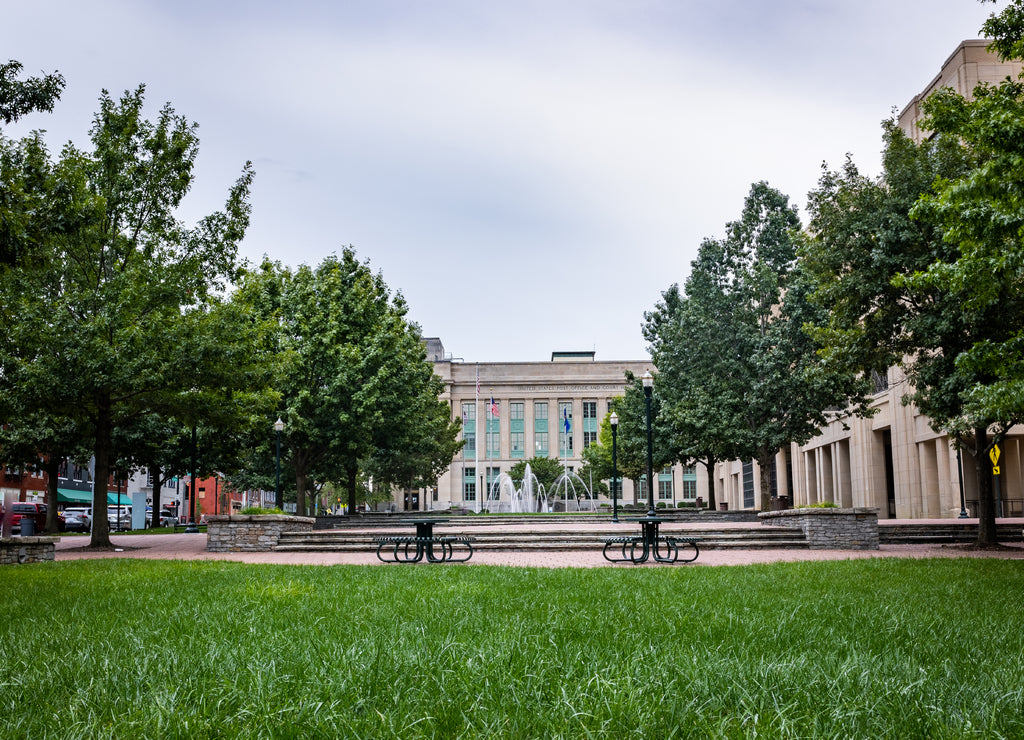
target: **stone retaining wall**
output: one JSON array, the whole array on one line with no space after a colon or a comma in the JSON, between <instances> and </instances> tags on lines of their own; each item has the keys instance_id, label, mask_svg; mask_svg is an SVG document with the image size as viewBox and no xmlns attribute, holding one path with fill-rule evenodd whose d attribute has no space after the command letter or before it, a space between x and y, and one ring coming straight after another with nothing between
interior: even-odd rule
<instances>
[{"instance_id":1,"label":"stone retaining wall","mask_svg":"<svg viewBox=\"0 0 1024 740\"><path fill-rule=\"evenodd\" d=\"M55 544L60 537L34 536L26 537L12 537L0 539L0 565L6 565L33 562L49 562L55 560Z\"/></svg>"},{"instance_id":2,"label":"stone retaining wall","mask_svg":"<svg viewBox=\"0 0 1024 740\"><path fill-rule=\"evenodd\" d=\"M810 549L869 550L879 550L878 508L804 508L759 513L760 522L765 525L790 527L802 529Z\"/></svg>"},{"instance_id":3,"label":"stone retaining wall","mask_svg":"<svg viewBox=\"0 0 1024 740\"><path fill-rule=\"evenodd\" d=\"M218 515L207 517L207 550L211 552L264 552L273 550L278 543L282 532L308 532L313 530L314 518L283 515Z\"/></svg>"}]
</instances>

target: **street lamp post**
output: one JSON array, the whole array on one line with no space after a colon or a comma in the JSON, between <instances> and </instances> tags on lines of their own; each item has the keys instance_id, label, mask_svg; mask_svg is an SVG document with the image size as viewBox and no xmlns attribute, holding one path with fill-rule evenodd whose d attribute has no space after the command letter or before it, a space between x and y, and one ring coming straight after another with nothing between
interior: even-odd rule
<instances>
[{"instance_id":1,"label":"street lamp post","mask_svg":"<svg viewBox=\"0 0 1024 740\"><path fill-rule=\"evenodd\" d=\"M641 378L645 396L646 416L647 446L647 472L648 494L648 516L652 517L656 516L654 500L653 461L652 440L651 413L651 404L653 384L653 377L649 371L646 371Z\"/></svg>"},{"instance_id":2,"label":"street lamp post","mask_svg":"<svg viewBox=\"0 0 1024 740\"><path fill-rule=\"evenodd\" d=\"M274 425L274 429L276 433L276 472L275 495L275 507L283 511L283 503L280 480L280 466L281 444L281 433L284 427L284 423L279 416Z\"/></svg>"},{"instance_id":3,"label":"street lamp post","mask_svg":"<svg viewBox=\"0 0 1024 740\"><path fill-rule=\"evenodd\" d=\"M617 510L617 435L618 417L616 413L612 412L609 419L612 433L613 449L613 471L612 486L613 508L613 513L612 522L619 522Z\"/></svg>"},{"instance_id":4,"label":"street lamp post","mask_svg":"<svg viewBox=\"0 0 1024 740\"><path fill-rule=\"evenodd\" d=\"M190 502L189 523L185 531L187 533L200 533L196 521L197 504L196 499L197 490L196 486L197 448L197 430L195 425L192 426L192 449L191 453L190 486L191 490L190 497Z\"/></svg>"}]
</instances>

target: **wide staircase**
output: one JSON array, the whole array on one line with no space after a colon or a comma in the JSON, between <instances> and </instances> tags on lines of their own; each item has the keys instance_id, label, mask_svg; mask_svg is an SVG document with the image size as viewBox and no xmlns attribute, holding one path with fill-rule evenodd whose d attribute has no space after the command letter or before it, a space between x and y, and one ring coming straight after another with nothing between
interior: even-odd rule
<instances>
[{"instance_id":1,"label":"wide staircase","mask_svg":"<svg viewBox=\"0 0 1024 740\"><path fill-rule=\"evenodd\" d=\"M620 535L638 530L638 524L628 521L642 512L630 511L620 514L620 523L610 522L610 515L551 514L510 516L502 514L438 516L449 520L437 526L440 533L474 536L473 548L481 550L581 550L602 548L601 537ZM756 512L691 512L658 513L666 520L661 532L702 538L701 549L721 549L808 548L800 529L759 525ZM401 522L402 518L430 516L424 513L410 512L394 514L370 514L347 517L327 517L318 519L313 532L282 534L276 551L375 551L374 537L387 535L410 535L413 527ZM879 540L881 545L934 544L971 544L977 539L977 524L956 521L917 523L911 521L889 522L883 519L879 524ZM998 523L998 541L1003 543L1024 541L1021 523Z\"/></svg>"},{"instance_id":2,"label":"wide staircase","mask_svg":"<svg viewBox=\"0 0 1024 740\"><path fill-rule=\"evenodd\" d=\"M585 550L603 548L601 537L620 535L639 531L639 525L627 520L636 513L620 517L620 523L611 522L609 516L552 515L528 516L506 516L496 515L451 517L446 523L437 525L435 532L472 536L474 550ZM702 549L738 548L743 549L782 548L807 548L802 531L792 528L761 526L747 517L726 518L714 515L696 522L667 517L661 533L700 537ZM376 549L374 537L411 534L411 526L400 522L401 514L388 517L353 517L351 522L303 533L283 533L276 551L371 551Z\"/></svg>"},{"instance_id":3,"label":"wide staircase","mask_svg":"<svg viewBox=\"0 0 1024 740\"><path fill-rule=\"evenodd\" d=\"M971 544L977 540L978 526L976 522L968 524L955 520L939 523L917 523L908 520L895 523L881 521L879 525L879 542L883 545L908 544ZM997 523L996 527L998 543L1011 543L1024 541L1024 534L1021 523Z\"/></svg>"}]
</instances>

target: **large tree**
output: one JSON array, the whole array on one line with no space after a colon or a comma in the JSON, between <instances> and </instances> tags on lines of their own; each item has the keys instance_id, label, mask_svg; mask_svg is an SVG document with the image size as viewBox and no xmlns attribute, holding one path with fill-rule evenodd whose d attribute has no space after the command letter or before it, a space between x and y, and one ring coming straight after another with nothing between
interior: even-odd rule
<instances>
[{"instance_id":1,"label":"large tree","mask_svg":"<svg viewBox=\"0 0 1024 740\"><path fill-rule=\"evenodd\" d=\"M282 395L278 412L284 422L282 460L295 476L297 511L305 512L308 481L338 481L347 492L349 509L355 511L358 478L361 471L373 473L375 487L393 484L430 484L450 463L457 444L458 423L451 420L449 408L439 400L441 385L427 361L418 328L407 320L407 307L400 294L393 297L382 276L358 260L353 249L347 247L339 257L331 256L315 268L303 266L294 271L268 262L246 276L239 289L251 295L252 305L276 322L280 374L276 387Z\"/></svg>"},{"instance_id":2,"label":"large tree","mask_svg":"<svg viewBox=\"0 0 1024 740\"><path fill-rule=\"evenodd\" d=\"M686 286L685 298L670 288L657 310L647 316L647 334L659 372L656 383L666 397L666 416L680 438L675 442L681 457L713 464L714 460L732 457L757 460L760 470L760 509L769 509L771 469L776 453L787 444L809 441L830 420L829 410L857 396L861 387L848 372L830 372L818 363L815 343L802 329L815 315L804 279L796 261L797 213L786 196L762 182L753 184L739 219L728 224L725 239L703 241Z\"/></svg>"},{"instance_id":3,"label":"large tree","mask_svg":"<svg viewBox=\"0 0 1024 740\"><path fill-rule=\"evenodd\" d=\"M189 229L174 216L191 185L198 142L196 127L166 104L154 122L143 118L144 87L113 100L104 90L90 134L93 150L84 152L68 143L53 166L39 166L47 196L36 236L42 245L34 259L4 276L2 307L10 341L3 350L4 383L31 376L35 380L4 389L24 398L27 407L72 409L95 459L93 511L105 511L115 430L182 393L211 393L211 385L223 393L225 372L220 354L200 351L213 345L200 340L213 295L233 278L237 245L248 223L251 170L248 165L229 193L226 206ZM106 517L95 516L92 545L110 546Z\"/></svg>"},{"instance_id":4,"label":"large tree","mask_svg":"<svg viewBox=\"0 0 1024 740\"><path fill-rule=\"evenodd\" d=\"M970 194L969 180L988 167L992 156L967 137L946 130L917 145L891 122L884 123L883 174L876 180L863 176L849 160L840 172L825 172L811 198L811 234L803 257L816 282L818 300L831 311L827 323L819 331L831 360L864 371L902 364L911 386L903 401L915 403L937 431L949 433L956 446L974 458L979 498L978 545L988 546L996 542L994 501L987 453L991 447L990 428L1002 435L1014 419L970 409L971 392L987 387L994 378L984 366L973 365L969 359L988 348L1012 339L1022 320L1020 287L1000 274L998 257L984 268L963 259L971 248L970 231L983 223L982 230L997 229L1003 217L994 214L979 191ZM964 118L964 101L943 92L926 103L926 110L936 114L928 124L941 130ZM997 238L991 244L1005 245L1013 255L1012 240ZM933 187L946 194L932 198ZM1004 186L992 182L993 193ZM1014 118L1009 110L1002 123Z\"/></svg>"},{"instance_id":5,"label":"large tree","mask_svg":"<svg viewBox=\"0 0 1024 740\"><path fill-rule=\"evenodd\" d=\"M711 266L721 258L718 242L705 241L685 286L688 295L683 295L677 285L669 286L655 310L645 314L644 334L650 345L652 358L659 369L658 388L663 399L662 414L679 460L685 464L703 464L706 470L709 508L716 508L715 465L738 457L738 413L742 404L742 392L730 383L733 373L730 364L740 358L719 350L731 341L729 324L722 321L715 299L724 299L725 295L714 279L715 272Z\"/></svg>"}]
</instances>

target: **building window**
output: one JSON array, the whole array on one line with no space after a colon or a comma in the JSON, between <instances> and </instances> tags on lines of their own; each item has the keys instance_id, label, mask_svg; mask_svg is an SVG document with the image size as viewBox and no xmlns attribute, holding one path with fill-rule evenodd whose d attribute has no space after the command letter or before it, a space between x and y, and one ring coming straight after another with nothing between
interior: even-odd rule
<instances>
[{"instance_id":1,"label":"building window","mask_svg":"<svg viewBox=\"0 0 1024 740\"><path fill-rule=\"evenodd\" d=\"M471 467L464 468L463 483L463 500L467 502L476 502L476 475L475 468Z\"/></svg>"},{"instance_id":2,"label":"building window","mask_svg":"<svg viewBox=\"0 0 1024 740\"><path fill-rule=\"evenodd\" d=\"M547 457L549 453L549 436L548 403L545 401L534 401L534 455L537 457Z\"/></svg>"},{"instance_id":3,"label":"building window","mask_svg":"<svg viewBox=\"0 0 1024 740\"><path fill-rule=\"evenodd\" d=\"M492 501L498 500L500 496L500 492L496 484L500 473L500 467L486 467L486 495L485 500Z\"/></svg>"},{"instance_id":4,"label":"building window","mask_svg":"<svg viewBox=\"0 0 1024 740\"><path fill-rule=\"evenodd\" d=\"M488 403L486 418L486 456L490 459L500 458L500 401L494 400L493 403Z\"/></svg>"},{"instance_id":5,"label":"building window","mask_svg":"<svg viewBox=\"0 0 1024 740\"><path fill-rule=\"evenodd\" d=\"M476 404L473 402L462 402L463 437L464 441L463 450L463 457L466 459L475 459L476 455Z\"/></svg>"},{"instance_id":6,"label":"building window","mask_svg":"<svg viewBox=\"0 0 1024 740\"><path fill-rule=\"evenodd\" d=\"M599 425L597 415L597 401L584 401L582 405L583 417L583 444L585 449L598 441L599 431Z\"/></svg>"},{"instance_id":7,"label":"building window","mask_svg":"<svg viewBox=\"0 0 1024 740\"><path fill-rule=\"evenodd\" d=\"M667 468L659 472L658 477L658 494L660 500L673 500L673 484L671 468Z\"/></svg>"},{"instance_id":8,"label":"building window","mask_svg":"<svg viewBox=\"0 0 1024 740\"><path fill-rule=\"evenodd\" d=\"M881 393L887 391L889 387L888 378L888 372L886 369L881 371L873 369L870 374L873 385L874 393Z\"/></svg>"},{"instance_id":9,"label":"building window","mask_svg":"<svg viewBox=\"0 0 1024 740\"><path fill-rule=\"evenodd\" d=\"M574 447L573 442L573 421L572 402L559 402L558 407L559 441L560 457L569 457L573 456Z\"/></svg>"},{"instance_id":10,"label":"building window","mask_svg":"<svg viewBox=\"0 0 1024 740\"><path fill-rule=\"evenodd\" d=\"M684 500L692 500L696 499L697 484L696 475L696 467L688 466L683 468L682 481L682 496Z\"/></svg>"},{"instance_id":11,"label":"building window","mask_svg":"<svg viewBox=\"0 0 1024 740\"><path fill-rule=\"evenodd\" d=\"M753 465L753 461L743 462L742 470L743 490L743 504L744 508L754 508L754 488Z\"/></svg>"},{"instance_id":12,"label":"building window","mask_svg":"<svg viewBox=\"0 0 1024 740\"><path fill-rule=\"evenodd\" d=\"M521 459L525 457L525 403L520 401L509 403L510 433L510 457L516 459Z\"/></svg>"}]
</instances>

